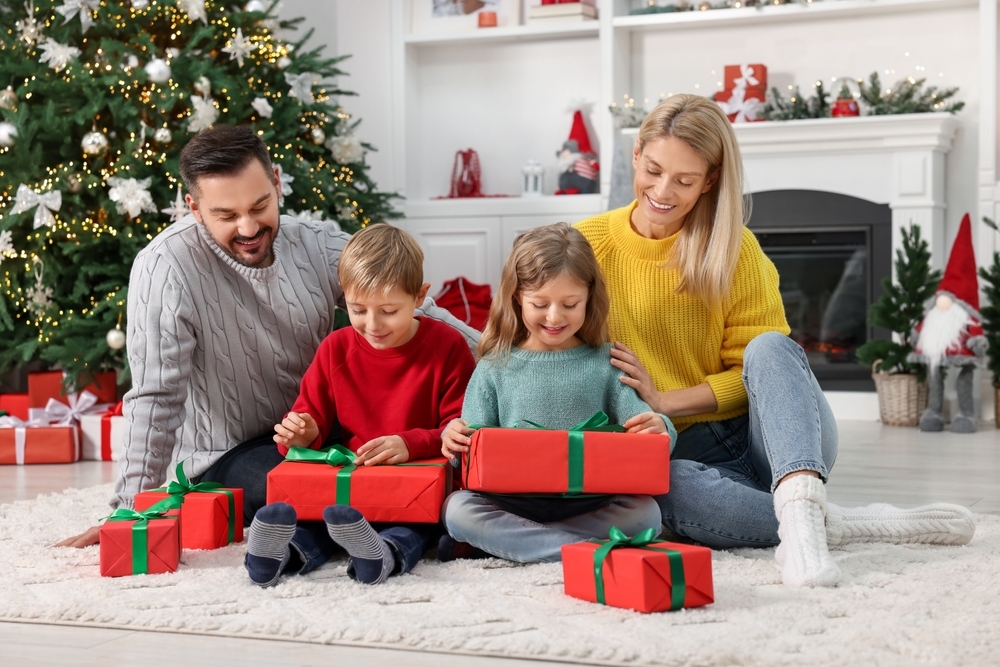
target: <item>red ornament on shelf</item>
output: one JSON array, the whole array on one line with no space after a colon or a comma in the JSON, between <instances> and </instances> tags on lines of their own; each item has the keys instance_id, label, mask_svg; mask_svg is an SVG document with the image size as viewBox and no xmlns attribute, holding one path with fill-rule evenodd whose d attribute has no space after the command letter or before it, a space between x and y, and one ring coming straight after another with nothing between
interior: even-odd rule
<instances>
[{"instance_id":1,"label":"red ornament on shelf","mask_svg":"<svg viewBox=\"0 0 1000 667\"><path fill-rule=\"evenodd\" d=\"M844 98L838 98L834 103L830 114L834 117L841 117L860 116L860 111L857 101L852 98L842 99Z\"/></svg>"},{"instance_id":2,"label":"red ornament on shelf","mask_svg":"<svg viewBox=\"0 0 1000 667\"><path fill-rule=\"evenodd\" d=\"M474 149L461 150L456 153L451 180L451 187L448 197L453 198L479 197L483 196L481 189L481 170L478 155Z\"/></svg>"}]
</instances>

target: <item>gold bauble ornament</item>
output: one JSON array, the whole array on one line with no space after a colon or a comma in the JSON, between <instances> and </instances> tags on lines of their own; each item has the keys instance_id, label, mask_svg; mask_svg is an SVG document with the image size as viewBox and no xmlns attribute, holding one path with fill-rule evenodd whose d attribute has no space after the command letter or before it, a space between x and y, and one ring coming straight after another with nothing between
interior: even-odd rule
<instances>
[{"instance_id":1,"label":"gold bauble ornament","mask_svg":"<svg viewBox=\"0 0 1000 667\"><path fill-rule=\"evenodd\" d=\"M82 189L82 184L77 175L73 174L69 174L65 179L67 190L71 193L79 193Z\"/></svg>"},{"instance_id":2,"label":"gold bauble ornament","mask_svg":"<svg viewBox=\"0 0 1000 667\"><path fill-rule=\"evenodd\" d=\"M10 85L6 89L0 90L0 109L11 110L16 110L18 101L18 97Z\"/></svg>"},{"instance_id":3,"label":"gold bauble ornament","mask_svg":"<svg viewBox=\"0 0 1000 667\"><path fill-rule=\"evenodd\" d=\"M314 128L310 130L310 138L312 142L317 145L322 145L326 138L325 132L320 128Z\"/></svg>"},{"instance_id":4,"label":"gold bauble ornament","mask_svg":"<svg viewBox=\"0 0 1000 667\"><path fill-rule=\"evenodd\" d=\"M103 133L96 131L92 131L85 134L81 142L81 147L85 155L92 156L99 155L106 151L109 145L108 139Z\"/></svg>"},{"instance_id":5,"label":"gold bauble ornament","mask_svg":"<svg viewBox=\"0 0 1000 667\"><path fill-rule=\"evenodd\" d=\"M172 138L172 134L170 130L166 127L162 127L155 130L153 137L154 141L160 144L167 144L171 142Z\"/></svg>"}]
</instances>

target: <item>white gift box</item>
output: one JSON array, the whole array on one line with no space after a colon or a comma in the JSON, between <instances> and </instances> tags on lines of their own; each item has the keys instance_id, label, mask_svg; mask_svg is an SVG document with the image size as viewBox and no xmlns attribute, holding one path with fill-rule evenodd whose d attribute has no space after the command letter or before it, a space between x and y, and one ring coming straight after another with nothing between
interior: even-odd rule
<instances>
[{"instance_id":1,"label":"white gift box","mask_svg":"<svg viewBox=\"0 0 1000 667\"><path fill-rule=\"evenodd\" d=\"M102 446L102 435L104 415L82 415L80 419L81 442L82 448L82 460L118 460L120 457L126 430L126 417L119 415L109 417L110 424L109 435L109 456L104 456Z\"/></svg>"}]
</instances>

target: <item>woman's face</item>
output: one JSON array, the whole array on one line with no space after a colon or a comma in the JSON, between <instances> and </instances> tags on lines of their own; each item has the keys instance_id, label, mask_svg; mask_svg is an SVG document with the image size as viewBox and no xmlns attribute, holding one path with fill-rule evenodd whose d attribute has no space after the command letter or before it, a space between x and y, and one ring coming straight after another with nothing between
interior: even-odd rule
<instances>
[{"instance_id":1,"label":"woman's face","mask_svg":"<svg viewBox=\"0 0 1000 667\"><path fill-rule=\"evenodd\" d=\"M634 190L638 204L632 216L632 223L638 233L648 238L661 239L673 235L682 228L687 216L701 195L711 189L718 177L718 173L708 174L708 162L686 142L675 137L661 137L648 142L642 151L636 145L633 156L633 165L635 169Z\"/></svg>"}]
</instances>

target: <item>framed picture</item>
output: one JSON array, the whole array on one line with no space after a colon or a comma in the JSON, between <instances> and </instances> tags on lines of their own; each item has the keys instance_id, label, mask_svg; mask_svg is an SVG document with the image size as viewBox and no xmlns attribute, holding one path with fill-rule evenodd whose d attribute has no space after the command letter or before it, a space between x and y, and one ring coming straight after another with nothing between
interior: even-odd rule
<instances>
[{"instance_id":1,"label":"framed picture","mask_svg":"<svg viewBox=\"0 0 1000 667\"><path fill-rule=\"evenodd\" d=\"M479 29L479 13L484 12L495 12L497 16L497 26L520 26L521 0L412 0L412 32L420 34L473 31Z\"/></svg>"}]
</instances>

